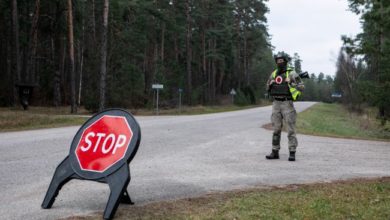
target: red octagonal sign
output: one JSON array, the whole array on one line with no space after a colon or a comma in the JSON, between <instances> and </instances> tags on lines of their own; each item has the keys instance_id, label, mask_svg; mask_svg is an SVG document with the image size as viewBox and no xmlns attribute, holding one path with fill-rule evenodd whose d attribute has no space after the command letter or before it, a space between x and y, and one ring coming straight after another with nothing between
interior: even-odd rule
<instances>
[{"instance_id":1,"label":"red octagonal sign","mask_svg":"<svg viewBox=\"0 0 390 220\"><path fill-rule=\"evenodd\" d=\"M104 115L84 130L82 134L79 142L75 150L75 154L81 169L85 171L90 171L102 173L119 161L123 159L129 146L133 133L125 117L119 116Z\"/></svg>"}]
</instances>

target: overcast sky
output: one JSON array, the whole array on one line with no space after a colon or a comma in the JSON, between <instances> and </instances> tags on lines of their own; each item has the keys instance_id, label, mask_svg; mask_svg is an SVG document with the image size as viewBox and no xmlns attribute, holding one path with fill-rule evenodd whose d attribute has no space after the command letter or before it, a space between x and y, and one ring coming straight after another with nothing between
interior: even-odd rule
<instances>
[{"instance_id":1,"label":"overcast sky","mask_svg":"<svg viewBox=\"0 0 390 220\"><path fill-rule=\"evenodd\" d=\"M297 52L303 61L302 66L303 71L317 74L321 72L333 76L335 75L335 64L340 47L342 46L341 35L354 36L362 31L358 16L348 10L348 5L347 0L269 0L267 4L270 10L267 15L269 32L271 36L271 44L275 47L274 52L280 51L284 51L292 55Z\"/></svg>"}]
</instances>

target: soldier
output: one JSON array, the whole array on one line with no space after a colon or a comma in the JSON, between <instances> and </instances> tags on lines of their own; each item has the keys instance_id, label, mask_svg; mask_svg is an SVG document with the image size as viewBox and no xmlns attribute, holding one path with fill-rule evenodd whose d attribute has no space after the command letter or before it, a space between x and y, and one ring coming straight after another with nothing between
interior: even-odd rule
<instances>
[{"instance_id":1,"label":"soldier","mask_svg":"<svg viewBox=\"0 0 390 220\"><path fill-rule=\"evenodd\" d=\"M298 97L304 89L304 86L298 74L290 67L288 65L290 58L285 52L280 52L274 56L275 62L276 62L277 68L270 76L267 82L267 90L273 99L272 115L271 119L274 131L272 141L272 153L266 156L267 159L279 159L280 142L283 118L287 124L288 136L288 145L290 154L288 160L291 161L295 161L295 153L298 144L295 131L296 113L293 103Z\"/></svg>"}]
</instances>

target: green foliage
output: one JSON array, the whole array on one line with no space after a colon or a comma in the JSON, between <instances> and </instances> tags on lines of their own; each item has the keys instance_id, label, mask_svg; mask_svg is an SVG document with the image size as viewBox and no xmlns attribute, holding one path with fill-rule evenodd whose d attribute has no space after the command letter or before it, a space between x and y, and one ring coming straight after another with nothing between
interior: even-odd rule
<instances>
[{"instance_id":1,"label":"green foliage","mask_svg":"<svg viewBox=\"0 0 390 220\"><path fill-rule=\"evenodd\" d=\"M12 103L12 91L13 87L12 76L10 68L10 63L6 64L7 58L9 63L11 56L9 48L8 48L11 43L10 35L0 34L0 75L2 79L0 82L0 106L6 106ZM7 21L11 21L11 11L9 6L11 2L7 1L0 1L0 33L6 33L10 28L11 22L1 22L1 20Z\"/></svg>"},{"instance_id":2,"label":"green foliage","mask_svg":"<svg viewBox=\"0 0 390 220\"><path fill-rule=\"evenodd\" d=\"M183 89L183 97L187 97L189 82L192 87L192 104L214 104L219 103L218 97L226 96L232 88L242 88L249 103L254 103L255 95L263 93L265 83L274 66L265 15L268 11L265 0L255 1L250 0L236 1L189 1L190 20L187 20L185 1L169 0L111 0L109 10L107 57L107 83L106 94L108 107L145 107L153 104L153 92L150 86L154 83L164 84L164 89L161 93L161 102L171 106L177 104L178 88ZM70 84L68 55L66 2L58 0L41 0L37 32L38 40L34 71L36 82L39 86L34 98L36 104L50 105L58 101L60 105L68 105L70 100ZM103 6L102 1L87 0L85 1L73 1L75 65L77 90L81 89L81 104L91 111L96 111L99 105L100 75L100 49ZM8 79L0 82L0 106L12 104L13 83L11 67L8 61L11 57L12 48L6 44L11 41L10 6L9 1L0 1L0 50L1 54L0 73L2 77ZM30 49L32 16L36 1L18 1L19 23L19 39L22 53L28 55ZM192 74L191 80L187 78L187 52L186 42L188 25L191 25L191 40L192 60L191 64ZM29 77L26 71L26 58L22 57L23 78Z\"/></svg>"},{"instance_id":3,"label":"green foliage","mask_svg":"<svg viewBox=\"0 0 390 220\"><path fill-rule=\"evenodd\" d=\"M250 101L241 90L238 90L237 93L234 98L234 104L240 106L245 106L250 104Z\"/></svg>"},{"instance_id":4,"label":"green foliage","mask_svg":"<svg viewBox=\"0 0 390 220\"><path fill-rule=\"evenodd\" d=\"M256 104L256 97L254 92L252 88L248 87L244 87L244 88L238 90L237 93L234 98L234 104L238 105L239 106L253 105Z\"/></svg>"},{"instance_id":5,"label":"green foliage","mask_svg":"<svg viewBox=\"0 0 390 220\"><path fill-rule=\"evenodd\" d=\"M376 119L375 114L369 109L367 109L363 112L359 114L349 112L343 105L337 104L332 104L320 103L298 115L297 125L297 129L302 133L314 135L341 137L372 139L390 139L390 125L383 127L380 125L380 121Z\"/></svg>"},{"instance_id":6,"label":"green foliage","mask_svg":"<svg viewBox=\"0 0 390 220\"><path fill-rule=\"evenodd\" d=\"M331 96L334 91L334 81L332 77L328 75L325 76L324 73L320 73L317 78L314 74L311 74L310 78L308 79L303 79L304 85L305 85L305 89L300 99L304 101L317 101L329 103L335 101Z\"/></svg>"},{"instance_id":7,"label":"green foliage","mask_svg":"<svg viewBox=\"0 0 390 220\"><path fill-rule=\"evenodd\" d=\"M294 65L294 68L297 73L301 73L302 72L302 68L301 64L302 60L301 60L299 55L298 53L294 53L293 59L292 61Z\"/></svg>"},{"instance_id":8,"label":"green foliage","mask_svg":"<svg viewBox=\"0 0 390 220\"><path fill-rule=\"evenodd\" d=\"M358 98L353 97L348 103L353 105L357 103L360 104L364 102L376 106L379 110L379 115L385 122L390 116L390 102L387 94L388 92L390 81L390 1L385 1L367 0L363 1L359 0L349 0L350 9L357 14L361 15L361 19L363 26L363 32L354 38L350 38L343 36L344 45L344 49L349 56L358 64L351 64L348 66L355 65L362 75L354 81L354 85L350 88L350 94L358 94ZM344 75L349 76L354 73L348 71Z\"/></svg>"},{"instance_id":9,"label":"green foliage","mask_svg":"<svg viewBox=\"0 0 390 220\"><path fill-rule=\"evenodd\" d=\"M84 101L83 103L85 108L91 112L97 112L99 109L99 98L97 90L94 91L89 93L88 92L84 99Z\"/></svg>"},{"instance_id":10,"label":"green foliage","mask_svg":"<svg viewBox=\"0 0 390 220\"><path fill-rule=\"evenodd\" d=\"M108 93L110 102L109 105L114 106L125 108L133 107L138 108L143 105L143 93L144 83L143 79L142 74L139 70L135 69L136 67L128 63L123 62L121 68L110 76L109 82L110 82Z\"/></svg>"}]
</instances>

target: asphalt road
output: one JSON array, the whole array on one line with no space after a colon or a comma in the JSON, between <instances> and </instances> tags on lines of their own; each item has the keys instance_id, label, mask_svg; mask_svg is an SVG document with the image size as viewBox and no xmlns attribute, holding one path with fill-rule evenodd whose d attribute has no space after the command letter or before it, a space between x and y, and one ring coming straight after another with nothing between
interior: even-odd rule
<instances>
[{"instance_id":1,"label":"asphalt road","mask_svg":"<svg viewBox=\"0 0 390 220\"><path fill-rule=\"evenodd\" d=\"M375 177L390 176L390 142L384 142L353 140L298 135L299 146L297 150L297 162L288 162L287 136L283 134L282 141L281 160L267 161L264 156L271 151L271 132L260 127L270 121L271 106L247 110L205 115L189 116L136 117L141 126L143 138L138 153L130 165L132 179L128 189L136 205L156 201L202 195L211 191L230 190L254 186L320 182L361 177ZM78 127L55 128L30 131L0 133L0 219L52 219L76 215L81 215L104 210L108 198L109 190L107 185L88 181L73 180L62 188L52 208L48 210L41 209L40 206L56 167L68 153L71 141ZM314 103L295 103L298 112L309 107Z\"/></svg>"}]
</instances>

